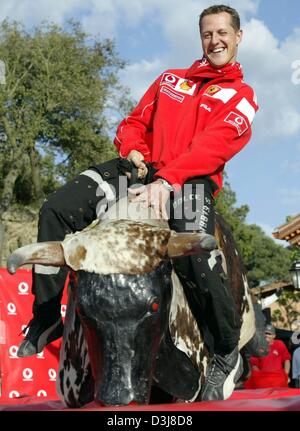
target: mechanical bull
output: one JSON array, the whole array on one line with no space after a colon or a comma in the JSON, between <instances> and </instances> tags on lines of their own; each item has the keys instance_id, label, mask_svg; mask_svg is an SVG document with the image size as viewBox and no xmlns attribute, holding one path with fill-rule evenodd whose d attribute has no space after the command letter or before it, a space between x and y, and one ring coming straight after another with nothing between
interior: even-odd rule
<instances>
[{"instance_id":1,"label":"mechanical bull","mask_svg":"<svg viewBox=\"0 0 300 431\"><path fill-rule=\"evenodd\" d=\"M139 204L130 203L124 198L106 213L104 219L79 232L66 236L63 242L38 243L20 248L11 255L8 262L8 271L14 273L17 267L28 263L56 266L67 265L71 270L69 295L57 384L58 393L65 404L70 407L82 406L93 400L104 405L126 405L132 402L144 404L149 402L152 384L177 398L190 401L197 400L205 374L209 355L195 319L189 308L182 286L172 268L171 260L192 253L211 252L212 263L217 254L222 254L225 272L229 278L236 303L243 320L239 348L245 346L255 333L255 318L246 278L242 271L241 262L230 232L220 217L217 217L216 232L219 248L214 237L201 233L174 233L165 221L155 219L151 209L142 209Z\"/></svg>"}]
</instances>

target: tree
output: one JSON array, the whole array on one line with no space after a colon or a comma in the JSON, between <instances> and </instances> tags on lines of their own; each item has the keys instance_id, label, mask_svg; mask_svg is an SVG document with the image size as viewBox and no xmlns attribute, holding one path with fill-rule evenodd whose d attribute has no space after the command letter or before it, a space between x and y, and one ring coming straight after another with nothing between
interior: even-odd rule
<instances>
[{"instance_id":1,"label":"tree","mask_svg":"<svg viewBox=\"0 0 300 431\"><path fill-rule=\"evenodd\" d=\"M299 310L297 307L300 301L300 292L296 290L284 290L279 297L278 302L280 308L274 311L272 318L275 323L279 322L285 326L288 330L293 330L293 323L299 319ZM290 266L295 261L300 260L300 247L293 245L295 246L289 246L288 249L290 252ZM286 222L290 221L295 217L291 216L286 216ZM283 317L286 316L286 319ZM284 309L284 313L282 312Z\"/></svg>"},{"instance_id":2,"label":"tree","mask_svg":"<svg viewBox=\"0 0 300 431\"><path fill-rule=\"evenodd\" d=\"M297 305L300 301L300 291L292 291L287 289L280 293L278 300L279 307L272 313L272 319L274 323L279 323L287 329L293 330L293 323L299 319L299 309L297 309Z\"/></svg>"},{"instance_id":3,"label":"tree","mask_svg":"<svg viewBox=\"0 0 300 431\"><path fill-rule=\"evenodd\" d=\"M11 201L16 180L25 170L30 172L34 195L37 200L42 197L43 191L40 171L45 157L50 155L64 159L64 163L58 163L59 173L65 176L72 175L92 163L100 162L114 154L109 135L109 129L105 111L111 101L115 89L119 92L119 101L123 103L122 89L118 84L116 72L125 65L116 55L112 41L107 40L100 42L97 38L90 40L77 23L70 23L68 31L51 24L44 24L37 28L33 34L27 33L20 24L4 21L0 28L0 58L4 61L6 68L6 84L0 87L0 134L6 137L5 145L1 144L3 166L2 189L2 206L7 207ZM118 100L114 99L116 107Z\"/></svg>"},{"instance_id":4,"label":"tree","mask_svg":"<svg viewBox=\"0 0 300 431\"><path fill-rule=\"evenodd\" d=\"M39 205L45 193L64 179L74 175L94 163L99 163L115 155L109 134L109 125L106 114L106 109L118 109L118 104L123 107L128 95L118 83L117 73L125 64L116 55L113 42L109 40L101 41L99 37L91 38L81 30L79 23L70 22L67 31L56 25L44 23L32 33L27 32L21 24L4 21L0 26L0 58L5 64L5 84L0 85L0 141L1 161L0 192L1 196L0 211L0 221L2 215L16 198L23 202L35 202Z\"/></svg>"},{"instance_id":5,"label":"tree","mask_svg":"<svg viewBox=\"0 0 300 431\"><path fill-rule=\"evenodd\" d=\"M224 187L217 199L216 206L217 210L222 214L231 227L245 266L247 270L247 275L250 286L253 287L258 285L262 282L268 282L289 279L289 271L291 254L289 250L275 243L273 239L267 236L259 226L254 224L246 224L245 220L250 208L246 204L236 208L236 195L229 185L228 181L225 181Z\"/></svg>"}]
</instances>

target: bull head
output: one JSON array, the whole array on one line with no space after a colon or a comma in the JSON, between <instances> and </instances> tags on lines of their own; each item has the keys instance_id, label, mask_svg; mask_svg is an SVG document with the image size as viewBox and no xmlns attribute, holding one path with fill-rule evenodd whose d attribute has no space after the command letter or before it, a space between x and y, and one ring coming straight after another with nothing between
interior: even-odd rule
<instances>
[{"instance_id":1,"label":"bull head","mask_svg":"<svg viewBox=\"0 0 300 431\"><path fill-rule=\"evenodd\" d=\"M211 235L200 232L184 233L177 233L166 228L158 228L149 224L127 220L120 220L104 226L100 224L93 229L89 229L73 234L66 235L65 239L61 242L53 241L37 243L21 247L12 253L8 259L7 266L9 273L14 274L18 267L28 264L38 264L48 266L68 266L74 270L83 270L103 274L143 274L151 272L164 260L171 258L176 258L205 251L209 251L217 247L215 238Z\"/></svg>"},{"instance_id":2,"label":"bull head","mask_svg":"<svg viewBox=\"0 0 300 431\"><path fill-rule=\"evenodd\" d=\"M52 266L68 266L77 272L76 300L77 308L87 341L89 356L95 384L95 400L106 405L125 405L133 401L143 404L149 401L151 382L155 369L155 360L162 338L166 332L172 291L170 258L175 258L215 248L216 242L213 236L202 233L175 233L167 227L158 227L147 223L127 220L116 220L106 224L99 224L94 228L67 235L63 242L45 242L25 246L17 250L9 257L7 266L10 273L14 273L18 267L27 264L36 264Z\"/></svg>"}]
</instances>

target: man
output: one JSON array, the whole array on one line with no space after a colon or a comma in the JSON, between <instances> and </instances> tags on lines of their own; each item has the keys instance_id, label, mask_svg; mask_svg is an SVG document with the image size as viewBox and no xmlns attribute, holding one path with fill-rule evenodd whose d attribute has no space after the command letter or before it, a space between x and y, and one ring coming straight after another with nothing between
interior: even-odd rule
<instances>
[{"instance_id":1,"label":"man","mask_svg":"<svg viewBox=\"0 0 300 431\"><path fill-rule=\"evenodd\" d=\"M188 69L174 69L163 72L150 87L132 113L120 123L116 133L115 144L122 159L121 163L115 160L90 168L52 195L41 208L38 241L61 240L66 233L82 229L104 210L95 194L96 186L106 193L106 200L111 193L111 186L115 186L115 196L120 196L117 179L121 172L131 178L129 162L138 169L138 177L147 185L130 189L136 200L147 206L153 206L157 217L169 220L170 227L177 231L200 230L214 235L214 216L213 199L222 187L222 174L225 163L246 145L251 135L251 124L257 108L254 92L243 80L241 66L236 62L237 50L242 37L238 12L230 7L219 5L204 10L200 17L200 33L204 57L196 62ZM242 364L238 349L241 322L219 259L211 259L209 254L179 259L174 265L199 324L207 335L213 355L201 393L202 400L226 399L231 395L235 383L242 372ZM29 323L29 330L18 351L18 356L27 356L35 353L61 333L61 319L58 312L62 289L67 269L45 269L37 264L33 273L33 291L36 296L33 308L34 319Z\"/></svg>"},{"instance_id":2,"label":"man","mask_svg":"<svg viewBox=\"0 0 300 431\"><path fill-rule=\"evenodd\" d=\"M269 346L269 354L265 356L257 357L254 356L250 358L251 367L252 374L249 381L245 385L246 388L256 388L279 387L288 387L290 367L291 367L291 356L285 344L280 340L276 340L276 330L272 324L267 324L265 328L265 337Z\"/></svg>"}]
</instances>

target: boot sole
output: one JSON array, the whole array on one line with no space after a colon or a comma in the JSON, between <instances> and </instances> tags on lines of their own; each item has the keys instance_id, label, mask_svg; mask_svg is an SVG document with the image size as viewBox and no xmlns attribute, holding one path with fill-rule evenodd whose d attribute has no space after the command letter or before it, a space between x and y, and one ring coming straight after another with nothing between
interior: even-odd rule
<instances>
[{"instance_id":1,"label":"boot sole","mask_svg":"<svg viewBox=\"0 0 300 431\"><path fill-rule=\"evenodd\" d=\"M242 374L243 372L243 362L240 354L239 353L238 360L235 366L228 376L224 383L223 390L223 400L224 400L228 399L231 395L235 387L235 385L238 380Z\"/></svg>"},{"instance_id":2,"label":"boot sole","mask_svg":"<svg viewBox=\"0 0 300 431\"><path fill-rule=\"evenodd\" d=\"M39 338L36 346L28 340L25 339L20 345L17 352L17 357L29 357L41 352L47 344L61 337L63 332L63 326L62 319L60 318L45 331L41 335Z\"/></svg>"}]
</instances>

